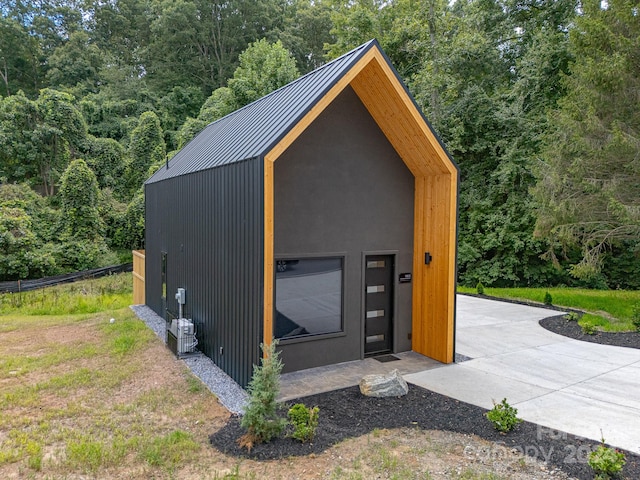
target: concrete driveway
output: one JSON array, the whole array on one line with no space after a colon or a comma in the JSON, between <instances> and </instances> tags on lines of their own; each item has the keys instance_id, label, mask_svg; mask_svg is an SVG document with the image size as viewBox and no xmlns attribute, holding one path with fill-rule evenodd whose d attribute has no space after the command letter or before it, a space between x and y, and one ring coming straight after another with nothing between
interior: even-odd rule
<instances>
[{"instance_id":1,"label":"concrete driveway","mask_svg":"<svg viewBox=\"0 0 640 480\"><path fill-rule=\"evenodd\" d=\"M555 311L458 295L457 306L456 353L471 358L458 363L404 376L407 381L439 393L489 409L503 398L518 409L519 417L546 427L599 441L602 433L607 443L640 454L640 350L602 345L574 340L550 332L539 326L538 320L559 314Z\"/></svg>"}]
</instances>

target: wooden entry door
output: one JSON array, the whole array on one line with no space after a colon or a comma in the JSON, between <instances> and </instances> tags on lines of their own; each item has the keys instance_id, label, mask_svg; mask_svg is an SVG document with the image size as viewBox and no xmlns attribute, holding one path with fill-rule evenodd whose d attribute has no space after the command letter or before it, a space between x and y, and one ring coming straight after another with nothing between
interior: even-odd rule
<instances>
[{"instance_id":1,"label":"wooden entry door","mask_svg":"<svg viewBox=\"0 0 640 480\"><path fill-rule=\"evenodd\" d=\"M366 255L365 260L365 344L364 351L365 355L371 355L390 352L392 348L393 314L393 295L394 255Z\"/></svg>"}]
</instances>

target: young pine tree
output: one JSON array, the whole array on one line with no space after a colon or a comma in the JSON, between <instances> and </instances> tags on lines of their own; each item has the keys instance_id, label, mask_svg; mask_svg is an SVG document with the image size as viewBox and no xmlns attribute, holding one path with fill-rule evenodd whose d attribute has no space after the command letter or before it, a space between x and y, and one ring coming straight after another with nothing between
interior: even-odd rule
<instances>
[{"instance_id":1,"label":"young pine tree","mask_svg":"<svg viewBox=\"0 0 640 480\"><path fill-rule=\"evenodd\" d=\"M239 445L250 450L255 443L267 442L281 433L286 425L286 420L278 416L276 399L279 392L279 378L283 365L276 350L277 340L273 340L270 345L261 344L263 356L260 366L254 366L254 372L248 387L249 397L249 402L241 421L241 426L248 431L239 439Z\"/></svg>"}]
</instances>

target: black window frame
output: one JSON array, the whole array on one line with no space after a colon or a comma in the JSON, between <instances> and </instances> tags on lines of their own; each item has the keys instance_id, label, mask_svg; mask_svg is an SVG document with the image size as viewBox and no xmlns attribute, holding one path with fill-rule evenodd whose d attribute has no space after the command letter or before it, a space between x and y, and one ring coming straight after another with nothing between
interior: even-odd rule
<instances>
[{"instance_id":1,"label":"black window frame","mask_svg":"<svg viewBox=\"0 0 640 480\"><path fill-rule=\"evenodd\" d=\"M277 339L280 345L284 345L346 336L346 309L345 294L346 284L347 256L345 251L338 253L316 254L303 254L277 255L274 257L273 310L273 323L272 334L273 338ZM275 337L277 317L277 269L278 261L317 260L328 259L337 259L341 261L341 285L340 308L341 314L339 331L320 333L311 333L300 335L279 338Z\"/></svg>"}]
</instances>

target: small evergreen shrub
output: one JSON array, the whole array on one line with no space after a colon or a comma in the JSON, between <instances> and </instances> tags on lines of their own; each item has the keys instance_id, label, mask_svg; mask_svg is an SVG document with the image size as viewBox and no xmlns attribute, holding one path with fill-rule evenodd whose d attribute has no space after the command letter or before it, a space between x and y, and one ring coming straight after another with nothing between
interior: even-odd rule
<instances>
[{"instance_id":1,"label":"small evergreen shrub","mask_svg":"<svg viewBox=\"0 0 640 480\"><path fill-rule=\"evenodd\" d=\"M319 409L318 407L308 408L303 403L298 403L291 407L288 412L288 416L290 423L293 427L292 437L304 443L305 442L313 440L318 426L318 417Z\"/></svg>"},{"instance_id":2,"label":"small evergreen shrub","mask_svg":"<svg viewBox=\"0 0 640 480\"><path fill-rule=\"evenodd\" d=\"M486 416L493 425L495 429L502 433L506 433L514 429L522 420L517 417L517 409L508 404L508 403L505 397L500 403L494 403L494 408L485 414Z\"/></svg>"},{"instance_id":3,"label":"small evergreen shrub","mask_svg":"<svg viewBox=\"0 0 640 480\"><path fill-rule=\"evenodd\" d=\"M241 426L248 431L238 440L239 447L245 447L250 451L254 444L266 442L280 435L286 425L286 420L278 416L276 399L279 392L279 379L283 365L276 350L277 340L273 340L270 346L261 345L263 356L260 366L254 366L254 372L248 387L249 401L241 421Z\"/></svg>"},{"instance_id":4,"label":"small evergreen shrub","mask_svg":"<svg viewBox=\"0 0 640 480\"><path fill-rule=\"evenodd\" d=\"M590 335L594 335L597 331L597 329L595 325L588 323L581 326L582 332L583 334Z\"/></svg>"},{"instance_id":5,"label":"small evergreen shrub","mask_svg":"<svg viewBox=\"0 0 640 480\"><path fill-rule=\"evenodd\" d=\"M476 288L477 294L482 295L484 294L484 285L480 282L478 282L476 286Z\"/></svg>"},{"instance_id":6,"label":"small evergreen shrub","mask_svg":"<svg viewBox=\"0 0 640 480\"><path fill-rule=\"evenodd\" d=\"M547 291L545 294L544 299L544 304L547 305L552 305L552 301L553 301L551 294Z\"/></svg>"},{"instance_id":7,"label":"small evergreen shrub","mask_svg":"<svg viewBox=\"0 0 640 480\"><path fill-rule=\"evenodd\" d=\"M604 438L602 438L601 443L596 450L590 453L588 460L588 463L596 475L595 478L598 480L607 480L616 477L622 470L626 462L625 454L620 451L606 446Z\"/></svg>"}]
</instances>

